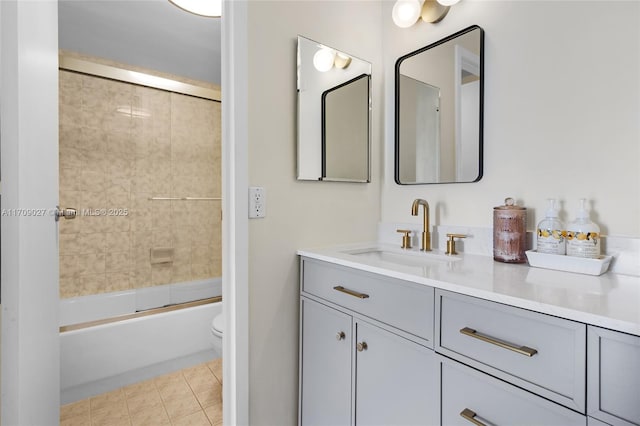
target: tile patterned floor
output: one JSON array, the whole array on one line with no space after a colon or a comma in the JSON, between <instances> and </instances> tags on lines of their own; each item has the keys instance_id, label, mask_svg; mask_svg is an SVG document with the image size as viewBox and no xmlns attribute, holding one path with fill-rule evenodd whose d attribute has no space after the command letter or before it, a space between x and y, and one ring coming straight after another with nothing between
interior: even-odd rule
<instances>
[{"instance_id":1,"label":"tile patterned floor","mask_svg":"<svg viewBox=\"0 0 640 426\"><path fill-rule=\"evenodd\" d=\"M100 395L62 406L61 411L60 426L159 426L164 425L187 426L217 426L222 425L222 359L217 359L206 363L131 385Z\"/></svg>"}]
</instances>

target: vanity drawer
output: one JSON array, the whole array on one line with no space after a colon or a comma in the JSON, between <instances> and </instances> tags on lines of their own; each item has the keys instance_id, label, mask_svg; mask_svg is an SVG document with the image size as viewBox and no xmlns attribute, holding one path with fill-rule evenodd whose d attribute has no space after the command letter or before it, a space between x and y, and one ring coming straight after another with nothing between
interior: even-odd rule
<instances>
[{"instance_id":1,"label":"vanity drawer","mask_svg":"<svg viewBox=\"0 0 640 426\"><path fill-rule=\"evenodd\" d=\"M585 413L586 373L586 325L580 323L455 293L436 290L436 332L435 349L439 352L522 387L580 412Z\"/></svg>"},{"instance_id":2,"label":"vanity drawer","mask_svg":"<svg viewBox=\"0 0 640 426\"><path fill-rule=\"evenodd\" d=\"M441 390L441 425L452 425L469 426L473 424L480 425L537 425L562 426L577 425L586 426L586 417L550 401L454 361L439 357L442 360L440 364Z\"/></svg>"},{"instance_id":3,"label":"vanity drawer","mask_svg":"<svg viewBox=\"0 0 640 426\"><path fill-rule=\"evenodd\" d=\"M302 275L302 291L313 295L427 340L432 341L434 316L433 311L434 288L365 272L324 262L303 258L301 263Z\"/></svg>"}]
</instances>

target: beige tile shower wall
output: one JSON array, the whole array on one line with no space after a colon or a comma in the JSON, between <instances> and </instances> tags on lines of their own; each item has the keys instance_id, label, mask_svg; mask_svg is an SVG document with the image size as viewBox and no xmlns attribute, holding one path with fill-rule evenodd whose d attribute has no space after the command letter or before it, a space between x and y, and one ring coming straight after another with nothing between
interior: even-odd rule
<instances>
[{"instance_id":1,"label":"beige tile shower wall","mask_svg":"<svg viewBox=\"0 0 640 426\"><path fill-rule=\"evenodd\" d=\"M78 208L79 215L76 219L60 222L60 291L63 298L137 288L221 276L221 201L151 201L150 197L220 197L220 104L216 102L60 70L60 202L62 206ZM172 262L152 265L151 249L173 249Z\"/></svg>"}]
</instances>

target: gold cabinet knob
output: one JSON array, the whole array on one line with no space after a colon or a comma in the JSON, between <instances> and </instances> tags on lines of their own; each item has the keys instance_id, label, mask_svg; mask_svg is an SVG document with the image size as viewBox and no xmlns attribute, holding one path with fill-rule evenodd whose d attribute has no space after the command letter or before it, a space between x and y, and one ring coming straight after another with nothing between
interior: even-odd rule
<instances>
[{"instance_id":1,"label":"gold cabinet knob","mask_svg":"<svg viewBox=\"0 0 640 426\"><path fill-rule=\"evenodd\" d=\"M340 341L344 339L345 339L346 336L344 332L342 331L341 331L336 334L336 340Z\"/></svg>"},{"instance_id":2,"label":"gold cabinet knob","mask_svg":"<svg viewBox=\"0 0 640 426\"><path fill-rule=\"evenodd\" d=\"M361 352L368 349L368 347L367 343L363 341L364 342L360 342L356 344L357 351Z\"/></svg>"},{"instance_id":3,"label":"gold cabinet knob","mask_svg":"<svg viewBox=\"0 0 640 426\"><path fill-rule=\"evenodd\" d=\"M411 237L410 235L412 231L410 230L401 229L397 229L398 234L399 233L403 233L402 242L401 248L405 249L409 249L412 247L411 244Z\"/></svg>"},{"instance_id":4,"label":"gold cabinet knob","mask_svg":"<svg viewBox=\"0 0 640 426\"><path fill-rule=\"evenodd\" d=\"M448 233L445 235L449 238L447 242L447 246L445 254L448 255L454 255L459 254L456 252L455 245L455 238L466 238L466 235L462 234L458 234Z\"/></svg>"}]
</instances>

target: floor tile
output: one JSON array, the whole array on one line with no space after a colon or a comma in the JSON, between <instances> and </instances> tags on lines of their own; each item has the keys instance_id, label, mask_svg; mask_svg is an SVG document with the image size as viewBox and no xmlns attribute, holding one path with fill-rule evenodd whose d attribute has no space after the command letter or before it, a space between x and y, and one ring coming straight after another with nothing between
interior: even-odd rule
<instances>
[{"instance_id":1,"label":"floor tile","mask_svg":"<svg viewBox=\"0 0 640 426\"><path fill-rule=\"evenodd\" d=\"M172 382L165 385L159 388L158 390L162 399L165 403L173 399L177 399L184 398L189 396L193 396L193 392L184 379L180 382Z\"/></svg>"},{"instance_id":2,"label":"floor tile","mask_svg":"<svg viewBox=\"0 0 640 426\"><path fill-rule=\"evenodd\" d=\"M147 408L160 406L162 408L163 402L159 392L154 388L153 390L143 394L139 394L128 397L126 401L130 414L147 409Z\"/></svg>"},{"instance_id":3,"label":"floor tile","mask_svg":"<svg viewBox=\"0 0 640 426\"><path fill-rule=\"evenodd\" d=\"M91 426L91 419L89 413L81 415L66 418L60 420L60 426Z\"/></svg>"},{"instance_id":4,"label":"floor tile","mask_svg":"<svg viewBox=\"0 0 640 426\"><path fill-rule=\"evenodd\" d=\"M134 384L90 398L62 406L60 410L60 426L169 426L173 425L186 426L222 426L222 398L221 371L222 365L220 359Z\"/></svg>"},{"instance_id":5,"label":"floor tile","mask_svg":"<svg viewBox=\"0 0 640 426\"><path fill-rule=\"evenodd\" d=\"M201 409L200 411L184 417L179 418L173 421L173 426L210 426L211 424L208 419L204 412Z\"/></svg>"},{"instance_id":6,"label":"floor tile","mask_svg":"<svg viewBox=\"0 0 640 426\"><path fill-rule=\"evenodd\" d=\"M213 386L219 387L220 385L218 381L211 371L207 368L205 372L198 376L195 376L189 379L188 378L188 383L194 393L204 390Z\"/></svg>"},{"instance_id":7,"label":"floor tile","mask_svg":"<svg viewBox=\"0 0 640 426\"><path fill-rule=\"evenodd\" d=\"M195 394L198 401L202 407L207 407L213 405L220 404L222 401L222 393L221 385L217 384L217 385L209 387Z\"/></svg>"},{"instance_id":8,"label":"floor tile","mask_svg":"<svg viewBox=\"0 0 640 426\"><path fill-rule=\"evenodd\" d=\"M155 381L152 379L130 385L123 388L126 397L128 398L135 395L144 394L148 393L156 389Z\"/></svg>"},{"instance_id":9,"label":"floor tile","mask_svg":"<svg viewBox=\"0 0 640 426\"><path fill-rule=\"evenodd\" d=\"M202 408L193 394L189 395L190 396L179 398L173 398L169 400L164 400L164 405L170 419L176 419L196 412L202 410Z\"/></svg>"},{"instance_id":10,"label":"floor tile","mask_svg":"<svg viewBox=\"0 0 640 426\"><path fill-rule=\"evenodd\" d=\"M214 360L207 363L208 368L209 367L220 383L222 383L223 378L222 369L222 358L219 358Z\"/></svg>"},{"instance_id":11,"label":"floor tile","mask_svg":"<svg viewBox=\"0 0 640 426\"><path fill-rule=\"evenodd\" d=\"M122 388L109 392L90 398L90 405L91 411L98 410L110 406L122 404L124 402L125 398Z\"/></svg>"},{"instance_id":12,"label":"floor tile","mask_svg":"<svg viewBox=\"0 0 640 426\"><path fill-rule=\"evenodd\" d=\"M159 406L149 407L133 413L130 413L132 426L162 426L171 424L168 416L163 406L161 405Z\"/></svg>"},{"instance_id":13,"label":"floor tile","mask_svg":"<svg viewBox=\"0 0 640 426\"><path fill-rule=\"evenodd\" d=\"M209 419L212 424L217 424L222 422L222 403L220 403L204 408L205 413Z\"/></svg>"},{"instance_id":14,"label":"floor tile","mask_svg":"<svg viewBox=\"0 0 640 426\"><path fill-rule=\"evenodd\" d=\"M79 401L69 404L63 405L60 409L60 419L62 420L73 417L77 417L83 415L89 415L90 411L90 402L89 398L84 400Z\"/></svg>"}]
</instances>

